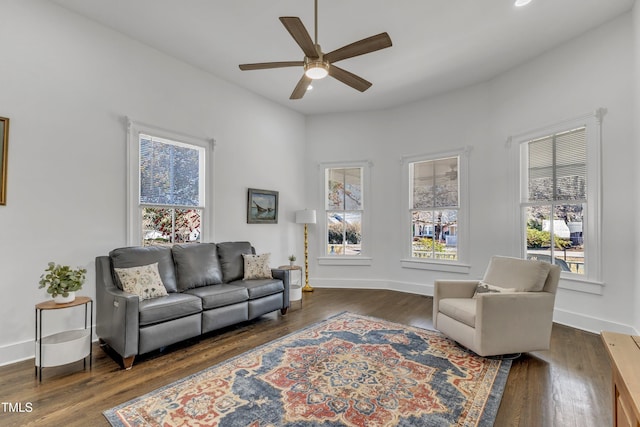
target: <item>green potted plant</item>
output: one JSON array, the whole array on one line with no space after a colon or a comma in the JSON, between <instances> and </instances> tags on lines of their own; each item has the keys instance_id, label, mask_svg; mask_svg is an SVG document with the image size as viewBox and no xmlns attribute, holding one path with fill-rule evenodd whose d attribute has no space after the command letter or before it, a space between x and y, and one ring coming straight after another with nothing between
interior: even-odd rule
<instances>
[{"instance_id":1,"label":"green potted plant","mask_svg":"<svg viewBox=\"0 0 640 427\"><path fill-rule=\"evenodd\" d=\"M75 297L75 292L81 289L84 283L86 276L86 269L79 267L73 270L70 266L64 265L60 265L50 261L45 271L40 277L39 288L47 287L47 291L53 298L56 303L68 303L74 301Z\"/></svg>"},{"instance_id":2,"label":"green potted plant","mask_svg":"<svg viewBox=\"0 0 640 427\"><path fill-rule=\"evenodd\" d=\"M292 255L289 256L288 259L290 262L290 266L293 266L296 260L296 256L292 254Z\"/></svg>"}]
</instances>

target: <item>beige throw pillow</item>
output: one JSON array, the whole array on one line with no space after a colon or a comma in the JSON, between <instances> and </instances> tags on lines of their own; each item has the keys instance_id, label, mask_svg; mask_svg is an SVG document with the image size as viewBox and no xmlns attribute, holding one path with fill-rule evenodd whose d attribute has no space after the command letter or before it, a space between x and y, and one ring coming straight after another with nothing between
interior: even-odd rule
<instances>
[{"instance_id":1,"label":"beige throw pillow","mask_svg":"<svg viewBox=\"0 0 640 427\"><path fill-rule=\"evenodd\" d=\"M258 255L246 254L242 254L244 261L244 280L257 279L269 279L273 278L269 264L270 260L270 253L266 253Z\"/></svg>"},{"instance_id":2,"label":"beige throw pillow","mask_svg":"<svg viewBox=\"0 0 640 427\"><path fill-rule=\"evenodd\" d=\"M476 287L476 289L472 298L476 298L478 294L493 293L513 293L517 291L515 288L504 288L496 286L480 281Z\"/></svg>"},{"instance_id":3,"label":"beige throw pillow","mask_svg":"<svg viewBox=\"0 0 640 427\"><path fill-rule=\"evenodd\" d=\"M168 294L159 274L158 262L152 264L128 268L114 268L115 271L123 286L124 291L138 296L140 300L149 299L168 295Z\"/></svg>"}]
</instances>

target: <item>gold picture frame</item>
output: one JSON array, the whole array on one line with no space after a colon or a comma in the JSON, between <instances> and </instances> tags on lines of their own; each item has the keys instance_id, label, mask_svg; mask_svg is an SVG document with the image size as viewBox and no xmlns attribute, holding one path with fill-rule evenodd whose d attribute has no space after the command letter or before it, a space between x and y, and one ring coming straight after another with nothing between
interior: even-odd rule
<instances>
[{"instance_id":1,"label":"gold picture frame","mask_svg":"<svg viewBox=\"0 0 640 427\"><path fill-rule=\"evenodd\" d=\"M9 121L9 118L0 117L0 205L6 205L7 176L8 154Z\"/></svg>"}]
</instances>

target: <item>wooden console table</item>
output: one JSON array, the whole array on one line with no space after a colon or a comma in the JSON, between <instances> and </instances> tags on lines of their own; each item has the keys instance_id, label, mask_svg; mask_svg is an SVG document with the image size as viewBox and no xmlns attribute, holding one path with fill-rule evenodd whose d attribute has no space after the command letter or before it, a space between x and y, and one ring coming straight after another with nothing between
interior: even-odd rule
<instances>
[{"instance_id":1,"label":"wooden console table","mask_svg":"<svg viewBox=\"0 0 640 427\"><path fill-rule=\"evenodd\" d=\"M612 369L613 411L613 426L618 427L640 427L640 336L635 336L603 331L601 335L611 360Z\"/></svg>"}]
</instances>

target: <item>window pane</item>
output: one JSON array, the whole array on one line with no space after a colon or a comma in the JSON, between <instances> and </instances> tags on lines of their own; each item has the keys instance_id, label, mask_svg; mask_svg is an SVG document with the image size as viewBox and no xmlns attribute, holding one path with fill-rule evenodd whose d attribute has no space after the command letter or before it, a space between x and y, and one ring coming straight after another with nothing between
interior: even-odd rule
<instances>
[{"instance_id":1,"label":"window pane","mask_svg":"<svg viewBox=\"0 0 640 427\"><path fill-rule=\"evenodd\" d=\"M413 190L412 195L413 199L412 204L412 209L417 209L432 208L434 205L434 194L433 190L434 182L434 165L432 161L426 161L422 162L417 162L412 164L413 180L412 179Z\"/></svg>"},{"instance_id":2,"label":"window pane","mask_svg":"<svg viewBox=\"0 0 640 427\"><path fill-rule=\"evenodd\" d=\"M362 214L358 212L333 211L327 213L327 228L328 232L327 239L327 254L332 255L359 255L361 252L362 230Z\"/></svg>"},{"instance_id":3,"label":"window pane","mask_svg":"<svg viewBox=\"0 0 640 427\"><path fill-rule=\"evenodd\" d=\"M200 169L204 153L203 148L181 144L140 134L140 202L147 204L158 204L182 206L200 206L203 201L201 196Z\"/></svg>"},{"instance_id":4,"label":"window pane","mask_svg":"<svg viewBox=\"0 0 640 427\"><path fill-rule=\"evenodd\" d=\"M556 135L556 158L555 162L556 174L556 193L555 200L582 200L586 199L586 164L587 160L585 127Z\"/></svg>"},{"instance_id":5,"label":"window pane","mask_svg":"<svg viewBox=\"0 0 640 427\"><path fill-rule=\"evenodd\" d=\"M435 203L435 207L458 207L458 158L449 158L447 159L438 160L434 162L435 168L435 193L434 197Z\"/></svg>"},{"instance_id":6,"label":"window pane","mask_svg":"<svg viewBox=\"0 0 640 427\"><path fill-rule=\"evenodd\" d=\"M529 163L528 168L528 200L531 201L553 200L553 137L547 137L541 139L529 142L528 147L528 159Z\"/></svg>"},{"instance_id":7,"label":"window pane","mask_svg":"<svg viewBox=\"0 0 640 427\"><path fill-rule=\"evenodd\" d=\"M143 246L195 242L200 242L201 228L201 219L202 211L195 209L182 209L162 208L144 207L142 211Z\"/></svg>"},{"instance_id":8,"label":"window pane","mask_svg":"<svg viewBox=\"0 0 640 427\"><path fill-rule=\"evenodd\" d=\"M584 250L585 244L583 236L583 214L586 208L583 204L575 204L573 205L560 205L555 207L554 231L556 238L554 255L556 264L560 265L564 271L570 271L577 274L585 274L584 261Z\"/></svg>"},{"instance_id":9,"label":"window pane","mask_svg":"<svg viewBox=\"0 0 640 427\"><path fill-rule=\"evenodd\" d=\"M345 215L345 244L344 255L358 255L361 253L362 229L362 217L360 212L347 212Z\"/></svg>"},{"instance_id":10,"label":"window pane","mask_svg":"<svg viewBox=\"0 0 640 427\"><path fill-rule=\"evenodd\" d=\"M526 213L525 217L527 226L526 233L527 259L536 259L548 262L551 262L551 236L549 231L551 212L551 205L546 205L542 206L535 206L526 208Z\"/></svg>"},{"instance_id":11,"label":"window pane","mask_svg":"<svg viewBox=\"0 0 640 427\"><path fill-rule=\"evenodd\" d=\"M332 168L326 170L327 184L327 209L354 210L362 210L362 168Z\"/></svg>"},{"instance_id":12,"label":"window pane","mask_svg":"<svg viewBox=\"0 0 640 427\"><path fill-rule=\"evenodd\" d=\"M412 244L412 257L421 258L433 258L447 260L457 260L457 210L445 210L443 211L412 211L412 229L413 233Z\"/></svg>"}]
</instances>

